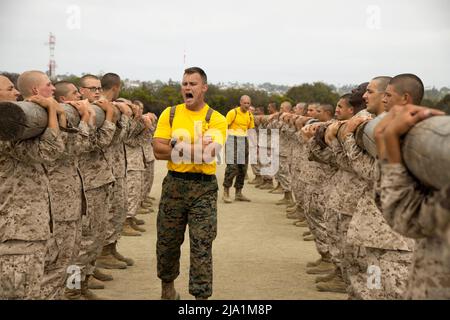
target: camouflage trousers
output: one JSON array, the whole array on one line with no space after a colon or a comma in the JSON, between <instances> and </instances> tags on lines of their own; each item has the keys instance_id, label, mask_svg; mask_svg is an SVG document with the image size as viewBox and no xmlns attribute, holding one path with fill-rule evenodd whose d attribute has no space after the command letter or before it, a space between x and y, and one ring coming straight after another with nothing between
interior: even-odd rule
<instances>
[{"instance_id":1,"label":"camouflage trousers","mask_svg":"<svg viewBox=\"0 0 450 320\"><path fill-rule=\"evenodd\" d=\"M41 285L44 274L44 270L46 246L46 241L30 241L10 240L0 244L0 300L7 300L11 299L24 300L32 300L41 299Z\"/></svg>"},{"instance_id":2,"label":"camouflage trousers","mask_svg":"<svg viewBox=\"0 0 450 320\"><path fill-rule=\"evenodd\" d=\"M251 164L252 171L255 177L260 176L260 164Z\"/></svg>"},{"instance_id":3,"label":"camouflage trousers","mask_svg":"<svg viewBox=\"0 0 450 320\"><path fill-rule=\"evenodd\" d=\"M406 291L412 256L412 252L393 250L388 250L364 247L354 247L353 261L348 269L350 285L349 284L348 292L350 299L375 300L385 300L404 299Z\"/></svg>"},{"instance_id":4,"label":"camouflage trousers","mask_svg":"<svg viewBox=\"0 0 450 320\"><path fill-rule=\"evenodd\" d=\"M95 262L103 247L105 242L106 229L108 213L108 210L110 206L112 187L112 183L110 183L101 187L86 191L87 205L88 206L87 215L82 215L82 234L80 248L78 256L76 260L76 265L80 267L81 276L81 280L84 280L86 275L91 275L95 268Z\"/></svg>"},{"instance_id":5,"label":"camouflage trousers","mask_svg":"<svg viewBox=\"0 0 450 320\"><path fill-rule=\"evenodd\" d=\"M300 172L294 168L293 172L292 173L292 188L297 208L297 212L304 216L305 207L304 186L305 186L304 182L300 180Z\"/></svg>"},{"instance_id":6,"label":"camouflage trousers","mask_svg":"<svg viewBox=\"0 0 450 320\"><path fill-rule=\"evenodd\" d=\"M133 170L131 171L127 171L127 213L126 217L132 217L136 216L137 211L141 204L143 199L142 194L143 196L142 188L143 190L142 184L144 171Z\"/></svg>"},{"instance_id":7,"label":"camouflage trousers","mask_svg":"<svg viewBox=\"0 0 450 320\"><path fill-rule=\"evenodd\" d=\"M180 248L184 240L186 225L189 225L190 254L189 294L198 297L208 297L212 295L212 282L213 278L212 259L212 245L217 233L217 193L218 187L216 177L211 181L191 181L173 177L169 174L165 178L162 185L162 192L157 221L157 272L160 279L165 282L172 282L178 277L180 270Z\"/></svg>"},{"instance_id":8,"label":"camouflage trousers","mask_svg":"<svg viewBox=\"0 0 450 320\"><path fill-rule=\"evenodd\" d=\"M127 178L117 178L112 187L112 193L110 205L109 210L107 214L107 224L106 233L104 237L104 246L110 244L117 242L119 240L123 227L127 214L127 199L128 201L127 192Z\"/></svg>"},{"instance_id":9,"label":"camouflage trousers","mask_svg":"<svg viewBox=\"0 0 450 320\"><path fill-rule=\"evenodd\" d=\"M324 193L319 193L314 189L304 193L305 199L305 211L304 211L307 222L311 232L314 235L316 247L323 260L327 262L331 262L331 257L328 246L326 223L325 214L325 209L324 205L325 197Z\"/></svg>"},{"instance_id":10,"label":"camouflage trousers","mask_svg":"<svg viewBox=\"0 0 450 320\"><path fill-rule=\"evenodd\" d=\"M248 148L248 139L244 137L229 136L226 143L226 163L227 163L223 185L226 188L230 188L233 184L233 180L235 179L234 187L237 189L242 189L244 186L245 177L248 169L248 157L249 153Z\"/></svg>"},{"instance_id":11,"label":"camouflage trousers","mask_svg":"<svg viewBox=\"0 0 450 320\"><path fill-rule=\"evenodd\" d=\"M258 147L258 163L260 163L259 170L262 177L264 181L268 181L272 182L273 180L273 175L269 174L267 174L267 171L271 171L270 169L271 165L270 161L272 152L271 148L264 147L260 147L259 149ZM274 169L273 174L278 170ZM262 161L263 159L264 163L263 165Z\"/></svg>"},{"instance_id":12,"label":"camouflage trousers","mask_svg":"<svg viewBox=\"0 0 450 320\"><path fill-rule=\"evenodd\" d=\"M150 163L146 163L146 167L144 172L143 173L143 182L142 195L142 199L145 199L147 196L151 191L153 185L154 177L154 169L155 161L151 161Z\"/></svg>"},{"instance_id":13,"label":"camouflage trousers","mask_svg":"<svg viewBox=\"0 0 450 320\"><path fill-rule=\"evenodd\" d=\"M279 183L284 192L289 192L292 190L291 187L292 180L290 168L290 157L279 155L279 169L276 174L275 177Z\"/></svg>"},{"instance_id":14,"label":"camouflage trousers","mask_svg":"<svg viewBox=\"0 0 450 320\"><path fill-rule=\"evenodd\" d=\"M342 214L338 212L331 208L326 208L326 226L327 232L328 246L332 262L340 269L344 279L344 281L346 277L346 273L345 266L343 263L344 253L344 248L346 244L347 231L352 217L351 216Z\"/></svg>"},{"instance_id":15,"label":"camouflage trousers","mask_svg":"<svg viewBox=\"0 0 450 320\"><path fill-rule=\"evenodd\" d=\"M48 240L43 281L41 288L41 295L44 300L58 300L63 298L67 276L77 271L75 269L71 270L67 268L74 264L79 252L81 240L82 228L81 219L77 221L61 222L54 222L52 237Z\"/></svg>"}]
</instances>

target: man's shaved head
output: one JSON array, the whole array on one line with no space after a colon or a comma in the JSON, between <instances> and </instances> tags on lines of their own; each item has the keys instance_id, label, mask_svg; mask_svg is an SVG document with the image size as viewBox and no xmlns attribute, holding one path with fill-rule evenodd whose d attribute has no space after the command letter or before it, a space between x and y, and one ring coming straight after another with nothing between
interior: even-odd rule
<instances>
[{"instance_id":1,"label":"man's shaved head","mask_svg":"<svg viewBox=\"0 0 450 320\"><path fill-rule=\"evenodd\" d=\"M40 95L47 98L52 96L55 89L52 84L48 77L44 72L38 71L32 70L34 71L26 71L20 75L17 81L17 85L20 92L25 99L30 97L34 95Z\"/></svg>"},{"instance_id":2,"label":"man's shaved head","mask_svg":"<svg viewBox=\"0 0 450 320\"><path fill-rule=\"evenodd\" d=\"M292 104L288 101L284 101L280 106L280 110L281 112L290 113L292 110Z\"/></svg>"},{"instance_id":3,"label":"man's shaved head","mask_svg":"<svg viewBox=\"0 0 450 320\"><path fill-rule=\"evenodd\" d=\"M0 75L0 101L16 101L20 94L15 88L14 85L9 78L3 75Z\"/></svg>"},{"instance_id":4,"label":"man's shaved head","mask_svg":"<svg viewBox=\"0 0 450 320\"><path fill-rule=\"evenodd\" d=\"M386 76L380 76L372 79L372 81L374 81L376 83L378 92L384 92L392 79L392 77Z\"/></svg>"},{"instance_id":5,"label":"man's shaved head","mask_svg":"<svg viewBox=\"0 0 450 320\"><path fill-rule=\"evenodd\" d=\"M422 101L424 94L424 86L422 80L414 74L400 74L391 79L389 84L393 86L394 90L400 95L409 94L413 100L413 104L420 105Z\"/></svg>"},{"instance_id":6,"label":"man's shaved head","mask_svg":"<svg viewBox=\"0 0 450 320\"><path fill-rule=\"evenodd\" d=\"M330 120L334 117L335 111L335 107L329 104L322 104L318 106L317 110L317 114L316 119L317 119L322 122L325 122Z\"/></svg>"},{"instance_id":7,"label":"man's shaved head","mask_svg":"<svg viewBox=\"0 0 450 320\"><path fill-rule=\"evenodd\" d=\"M54 84L55 88L55 98L58 102L63 103L69 101L76 101L80 100L81 96L76 86L70 82L66 81L61 81Z\"/></svg>"},{"instance_id":8,"label":"man's shaved head","mask_svg":"<svg viewBox=\"0 0 450 320\"><path fill-rule=\"evenodd\" d=\"M247 95L243 95L240 99L240 104L241 110L245 112L249 111L249 110L251 106L251 98Z\"/></svg>"},{"instance_id":9,"label":"man's shaved head","mask_svg":"<svg viewBox=\"0 0 450 320\"><path fill-rule=\"evenodd\" d=\"M80 79L80 86L82 87L86 87L87 85L87 80L91 79L96 80L101 80L96 76L91 74L87 74L83 76Z\"/></svg>"}]
</instances>

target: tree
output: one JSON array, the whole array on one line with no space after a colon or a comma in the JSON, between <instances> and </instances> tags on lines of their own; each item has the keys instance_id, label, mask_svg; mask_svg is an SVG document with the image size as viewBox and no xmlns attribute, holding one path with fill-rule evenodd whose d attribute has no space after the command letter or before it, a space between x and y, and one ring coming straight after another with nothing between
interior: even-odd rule
<instances>
[{"instance_id":1,"label":"tree","mask_svg":"<svg viewBox=\"0 0 450 320\"><path fill-rule=\"evenodd\" d=\"M320 82L317 82L313 84L304 84L299 86L293 87L287 91L286 96L292 100L296 102L301 102L312 103L317 102L319 103L335 105L339 99L339 95L333 91L331 87L324 83Z\"/></svg>"}]
</instances>

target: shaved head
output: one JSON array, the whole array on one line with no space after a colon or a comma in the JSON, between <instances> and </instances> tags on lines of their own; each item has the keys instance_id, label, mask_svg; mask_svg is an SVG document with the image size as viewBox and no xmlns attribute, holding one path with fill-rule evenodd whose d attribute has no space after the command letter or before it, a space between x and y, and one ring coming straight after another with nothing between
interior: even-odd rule
<instances>
[{"instance_id":1,"label":"shaved head","mask_svg":"<svg viewBox=\"0 0 450 320\"><path fill-rule=\"evenodd\" d=\"M414 74L400 74L391 79L389 84L393 86L394 90L400 95L410 94L413 104L420 105L422 101L424 94L424 86L422 80Z\"/></svg>"},{"instance_id":2,"label":"shaved head","mask_svg":"<svg viewBox=\"0 0 450 320\"><path fill-rule=\"evenodd\" d=\"M46 98L53 96L54 88L51 82L48 77L44 72L38 71L32 70L34 71L26 71L20 75L17 81L17 85L20 92L25 99L30 97L34 95L40 95Z\"/></svg>"},{"instance_id":3,"label":"shaved head","mask_svg":"<svg viewBox=\"0 0 450 320\"><path fill-rule=\"evenodd\" d=\"M17 101L18 95L19 97L19 92L15 89L14 85L8 77L1 75L0 76L0 101Z\"/></svg>"},{"instance_id":4,"label":"shaved head","mask_svg":"<svg viewBox=\"0 0 450 320\"><path fill-rule=\"evenodd\" d=\"M242 111L245 112L249 111L249 110L251 106L251 98L247 95L243 95L240 99L240 106Z\"/></svg>"},{"instance_id":5,"label":"shaved head","mask_svg":"<svg viewBox=\"0 0 450 320\"><path fill-rule=\"evenodd\" d=\"M392 79L392 77L386 76L378 76L380 77L373 78L372 81L374 81L376 84L378 92L384 92Z\"/></svg>"},{"instance_id":6,"label":"shaved head","mask_svg":"<svg viewBox=\"0 0 450 320\"><path fill-rule=\"evenodd\" d=\"M280 111L283 112L290 113L292 110L292 104L288 101L283 102L280 106Z\"/></svg>"}]
</instances>

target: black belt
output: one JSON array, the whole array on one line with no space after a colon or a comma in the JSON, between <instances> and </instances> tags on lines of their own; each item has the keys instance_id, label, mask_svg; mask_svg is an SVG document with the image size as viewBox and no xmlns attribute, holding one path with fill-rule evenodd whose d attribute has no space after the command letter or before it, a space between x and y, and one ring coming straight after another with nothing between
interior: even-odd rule
<instances>
[{"instance_id":1,"label":"black belt","mask_svg":"<svg viewBox=\"0 0 450 320\"><path fill-rule=\"evenodd\" d=\"M200 173L194 173L188 172L182 173L173 171L169 171L168 174L173 177L185 180L205 181L212 181L216 178L215 175L208 175Z\"/></svg>"}]
</instances>

